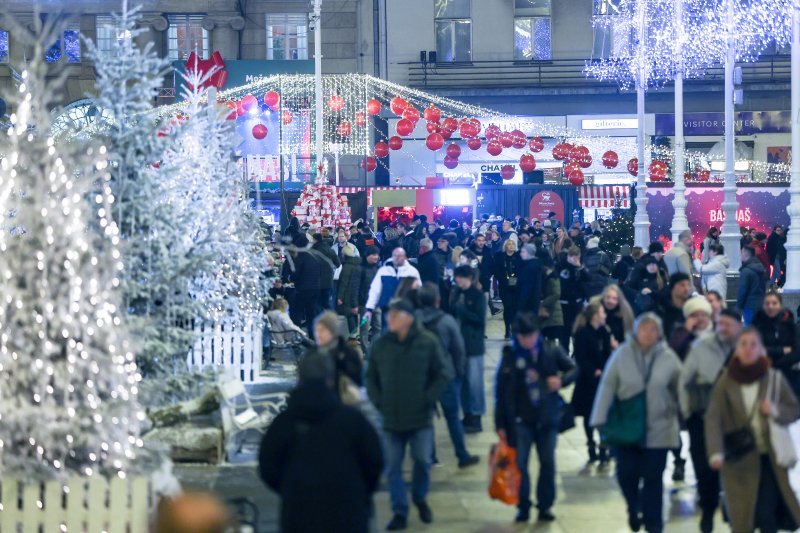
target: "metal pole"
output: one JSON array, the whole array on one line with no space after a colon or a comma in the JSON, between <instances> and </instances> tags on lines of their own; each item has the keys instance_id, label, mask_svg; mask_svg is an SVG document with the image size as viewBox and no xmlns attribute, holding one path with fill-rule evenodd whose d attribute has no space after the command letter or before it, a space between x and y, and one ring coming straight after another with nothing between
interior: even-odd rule
<instances>
[{"instance_id":1,"label":"metal pole","mask_svg":"<svg viewBox=\"0 0 800 533\"><path fill-rule=\"evenodd\" d=\"M785 292L800 292L800 1L794 0L793 12L791 56L791 141L792 153L791 182L789 190L791 199L788 211L790 218L790 231L788 232L786 245L787 255Z\"/></svg>"},{"instance_id":2,"label":"metal pole","mask_svg":"<svg viewBox=\"0 0 800 533\"><path fill-rule=\"evenodd\" d=\"M643 58L639 57L637 67L637 154L639 165L637 180L637 189L636 204L637 210L634 220L634 244L647 249L650 242L649 228L650 224L648 214L646 209L647 203L646 187L645 146L645 91L647 82L646 67ZM646 34L646 19L644 2L640 1L638 6L639 28L639 41L637 55L642 56L645 52L640 48L644 45L643 38Z\"/></svg>"},{"instance_id":3,"label":"metal pole","mask_svg":"<svg viewBox=\"0 0 800 533\"><path fill-rule=\"evenodd\" d=\"M323 165L324 155L324 136L323 95L322 72L321 31L321 0L314 0L314 10L312 16L314 23L315 53L315 93L316 99L315 112L316 162L317 168L316 183L320 184L324 183Z\"/></svg>"},{"instance_id":4,"label":"metal pole","mask_svg":"<svg viewBox=\"0 0 800 533\"><path fill-rule=\"evenodd\" d=\"M675 210L671 231L673 242L677 242L680 233L689 229L686 213L685 181L684 176L685 170L683 112L683 29L682 19L683 13L683 0L675 0L674 18L676 35L675 40L677 44L676 53L678 57L678 69L676 73L674 85L675 130L674 187L674 195L673 206Z\"/></svg>"},{"instance_id":5,"label":"metal pole","mask_svg":"<svg viewBox=\"0 0 800 533\"><path fill-rule=\"evenodd\" d=\"M727 50L724 67L725 81L725 149L724 198L721 207L725 218L721 230L720 240L725 249L725 253L730 261L729 273L737 273L741 265L739 242L741 237L736 216L738 208L735 166L734 145L735 141L734 118L734 91L735 43L736 36L734 30L734 0L726 0L728 25Z\"/></svg>"}]
</instances>

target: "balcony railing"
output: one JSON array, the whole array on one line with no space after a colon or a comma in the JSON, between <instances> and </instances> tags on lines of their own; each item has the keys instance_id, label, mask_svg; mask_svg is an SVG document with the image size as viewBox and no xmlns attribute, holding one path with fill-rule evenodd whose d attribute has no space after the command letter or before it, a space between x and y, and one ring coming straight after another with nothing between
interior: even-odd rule
<instances>
[{"instance_id":1,"label":"balcony railing","mask_svg":"<svg viewBox=\"0 0 800 533\"><path fill-rule=\"evenodd\" d=\"M616 82L609 80L602 81L586 76L584 70L587 59L566 59L545 61L475 61L460 63L428 63L414 62L398 63L408 67L409 86L430 89L448 88L500 87L511 88L521 87L534 88L577 87L617 87ZM790 82L790 55L780 55L763 56L756 62L738 64L742 68L744 84ZM703 78L696 80L689 80L688 83L721 82L724 78L724 66L721 64L711 67Z\"/></svg>"}]
</instances>

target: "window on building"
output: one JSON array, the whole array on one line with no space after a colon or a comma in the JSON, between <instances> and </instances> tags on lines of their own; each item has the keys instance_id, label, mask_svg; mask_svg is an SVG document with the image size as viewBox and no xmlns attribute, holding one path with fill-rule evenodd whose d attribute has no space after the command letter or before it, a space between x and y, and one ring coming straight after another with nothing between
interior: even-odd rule
<instances>
[{"instance_id":1,"label":"window on building","mask_svg":"<svg viewBox=\"0 0 800 533\"><path fill-rule=\"evenodd\" d=\"M4 30L0 30L0 63L7 63L9 60L9 36L8 32Z\"/></svg>"},{"instance_id":2,"label":"window on building","mask_svg":"<svg viewBox=\"0 0 800 533\"><path fill-rule=\"evenodd\" d=\"M303 60L308 59L308 15L304 13L296 13L292 14L266 14L266 26L267 60Z\"/></svg>"},{"instance_id":3,"label":"window on building","mask_svg":"<svg viewBox=\"0 0 800 533\"><path fill-rule=\"evenodd\" d=\"M209 55L209 33L202 26L202 21L205 15L174 14L167 16L169 22L168 35L168 58L172 60L186 60L192 52L196 52L201 59L207 59Z\"/></svg>"},{"instance_id":4,"label":"window on building","mask_svg":"<svg viewBox=\"0 0 800 533\"><path fill-rule=\"evenodd\" d=\"M60 37L45 51L45 58L47 62L57 62L63 59L70 63L77 63L81 62L81 50L80 31L76 22L67 26Z\"/></svg>"},{"instance_id":5,"label":"window on building","mask_svg":"<svg viewBox=\"0 0 800 533\"><path fill-rule=\"evenodd\" d=\"M437 62L466 62L472 60L471 49L472 28L471 23L471 0L435 0L435 15Z\"/></svg>"},{"instance_id":6,"label":"window on building","mask_svg":"<svg viewBox=\"0 0 800 533\"><path fill-rule=\"evenodd\" d=\"M548 60L552 58L551 41L551 0L515 0L514 56L515 60Z\"/></svg>"},{"instance_id":7,"label":"window on building","mask_svg":"<svg viewBox=\"0 0 800 533\"><path fill-rule=\"evenodd\" d=\"M103 15L98 15L96 18L96 38L95 43L98 49L102 52L108 52L114 50L117 44L124 39L130 39L130 32L126 31L121 35L117 35L113 20L111 16Z\"/></svg>"},{"instance_id":8,"label":"window on building","mask_svg":"<svg viewBox=\"0 0 800 533\"><path fill-rule=\"evenodd\" d=\"M620 0L594 0L594 15L615 15L619 14L619 6Z\"/></svg>"}]
</instances>

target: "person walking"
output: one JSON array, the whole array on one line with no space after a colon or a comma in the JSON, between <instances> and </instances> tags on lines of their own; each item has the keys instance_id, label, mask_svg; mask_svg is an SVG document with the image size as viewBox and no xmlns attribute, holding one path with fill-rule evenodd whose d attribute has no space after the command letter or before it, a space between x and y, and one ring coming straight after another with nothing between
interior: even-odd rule
<instances>
[{"instance_id":1,"label":"person walking","mask_svg":"<svg viewBox=\"0 0 800 533\"><path fill-rule=\"evenodd\" d=\"M560 302L564 318L564 324L559 341L560 346L568 353L570 353L570 339L573 326L576 318L581 311L587 298L586 286L590 277L581 263L581 251L577 246L571 246L567 252L567 259L561 269L559 274L561 286L561 298Z\"/></svg>"},{"instance_id":2,"label":"person walking","mask_svg":"<svg viewBox=\"0 0 800 533\"><path fill-rule=\"evenodd\" d=\"M766 249L770 265L772 266L772 272L770 278L772 284L782 286L785 278L783 270L786 264L787 252L785 246L787 240L784 229L781 225L775 225L767 240Z\"/></svg>"},{"instance_id":3,"label":"person walking","mask_svg":"<svg viewBox=\"0 0 800 533\"><path fill-rule=\"evenodd\" d=\"M298 385L290 395L286 408L270 424L262 440L259 453L259 475L266 485L280 496L280 530L286 532L338 533L367 532L372 514L372 496L377 491L383 466L382 448L377 432L367 419L355 408L343 405L337 397L332 360L322 356L303 359L298 368Z\"/></svg>"},{"instance_id":4,"label":"person walking","mask_svg":"<svg viewBox=\"0 0 800 533\"><path fill-rule=\"evenodd\" d=\"M317 346L306 352L305 357L311 357L317 355L331 358L334 364L335 380L342 402L349 405L358 405L361 396L359 390L363 385L363 367L362 356L348 344L340 325L339 316L330 310L319 315L314 321L314 334Z\"/></svg>"},{"instance_id":5,"label":"person walking","mask_svg":"<svg viewBox=\"0 0 800 533\"><path fill-rule=\"evenodd\" d=\"M413 467L411 488L412 500L418 511L420 520L427 524L433 522L433 513L426 500L429 489L433 447L433 434L432 417L435 406L452 377L447 374L439 342L416 321L413 306L405 300L395 300L389 305L387 314L388 332L375 341L367 370L366 381L368 396L383 417L388 469L387 473L393 516L386 529L391 531L407 529L409 506L406 486L403 477L403 465L406 447L410 448Z\"/></svg>"},{"instance_id":6,"label":"person walking","mask_svg":"<svg viewBox=\"0 0 800 533\"><path fill-rule=\"evenodd\" d=\"M767 235L763 232L756 232L750 246L754 247L756 257L762 264L769 278L769 273L771 265L766 248Z\"/></svg>"},{"instance_id":7,"label":"person walking","mask_svg":"<svg viewBox=\"0 0 800 533\"><path fill-rule=\"evenodd\" d=\"M671 249L664 254L663 258L670 276L679 273L685 274L689 276L693 275L692 255L691 251L692 245L692 234L690 230L684 230L679 234L678 241L674 243Z\"/></svg>"},{"instance_id":8,"label":"person walking","mask_svg":"<svg viewBox=\"0 0 800 533\"><path fill-rule=\"evenodd\" d=\"M782 372L796 394L800 391L800 373L797 369L797 364L800 360L800 328L796 325L794 313L784 307L781 293L770 291L764 298L762 308L756 314L751 325L759 331L772 367Z\"/></svg>"},{"instance_id":9,"label":"person walking","mask_svg":"<svg viewBox=\"0 0 800 533\"><path fill-rule=\"evenodd\" d=\"M591 412L601 376L612 351L618 347L618 341L612 337L606 323L606 311L601 301L593 299L577 317L573 330L573 355L579 371L572 399L572 404L576 415L583 417L583 425L587 441L589 464L599 461L602 468L606 467L609 459L608 448L601 443L599 453L594 438L594 429L591 424Z\"/></svg>"},{"instance_id":10,"label":"person walking","mask_svg":"<svg viewBox=\"0 0 800 533\"><path fill-rule=\"evenodd\" d=\"M511 325L517 312L518 292L518 283L522 265L515 240L508 240L503 246L503 250L495 255L495 270L494 275L498 283L500 297L503 304L503 316L505 327L505 331L504 338L509 340L510 336Z\"/></svg>"},{"instance_id":11,"label":"person walking","mask_svg":"<svg viewBox=\"0 0 800 533\"><path fill-rule=\"evenodd\" d=\"M702 533L709 533L713 531L714 515L719 504L720 483L718 474L710 468L705 442L705 417L713 388L720 374L729 360L737 340L742 331L741 314L734 309L723 309L717 321L716 329L702 334L692 346L688 353L681 371L679 394L681 410L690 438L690 452L697 482L698 505L701 511L700 529Z\"/></svg>"},{"instance_id":12,"label":"person walking","mask_svg":"<svg viewBox=\"0 0 800 533\"><path fill-rule=\"evenodd\" d=\"M324 310L334 309L331 302L334 274L340 272L342 263L344 256L339 256L331 249L331 245L324 241L323 236L319 233L315 233L312 237L314 242L312 248L315 257L319 264L319 282L320 283L318 308ZM340 234L344 235L343 230Z\"/></svg>"},{"instance_id":13,"label":"person walking","mask_svg":"<svg viewBox=\"0 0 800 533\"><path fill-rule=\"evenodd\" d=\"M461 406L461 386L465 375L466 353L463 337L459 326L454 318L440 309L440 296L437 283L425 282L418 292L419 309L417 311L417 318L422 325L437 338L442 349L447 374L452 376L439 400L458 462L458 468L465 468L476 464L480 461L478 457L467 452L463 423L460 418Z\"/></svg>"},{"instance_id":14,"label":"person walking","mask_svg":"<svg viewBox=\"0 0 800 533\"><path fill-rule=\"evenodd\" d=\"M515 521L519 523L529 522L532 504L530 497L531 483L528 468L531 447L535 444L539 463L539 472L536 494L539 521L548 522L555 520L552 510L556 495L556 473L555 452L563 402L559 391L573 382L578 374L574 363L561 348L544 340L537 325L536 317L528 312L517 316L513 326L514 339L511 345L504 347L496 378L495 397L495 425L500 438L516 449L517 465L521 473L518 509Z\"/></svg>"},{"instance_id":15,"label":"person walking","mask_svg":"<svg viewBox=\"0 0 800 533\"><path fill-rule=\"evenodd\" d=\"M618 344L624 342L632 330L634 319L634 315L631 307L619 286L613 284L606 286L601 294L597 297L604 307L606 315L606 323L612 336Z\"/></svg>"},{"instance_id":16,"label":"person walking","mask_svg":"<svg viewBox=\"0 0 800 533\"><path fill-rule=\"evenodd\" d=\"M361 276L361 258L357 256L358 251L352 243L347 243L343 248L343 258L341 271L337 287L336 300L337 312L347 320L348 335L354 336L359 334L359 303Z\"/></svg>"},{"instance_id":17,"label":"person walking","mask_svg":"<svg viewBox=\"0 0 800 533\"><path fill-rule=\"evenodd\" d=\"M543 279L541 262L536 256L536 247L532 244L526 244L520 249L521 269L518 286L517 314L524 313L531 313L537 316L540 307L542 295L542 285Z\"/></svg>"},{"instance_id":18,"label":"person walking","mask_svg":"<svg viewBox=\"0 0 800 533\"><path fill-rule=\"evenodd\" d=\"M608 420L611 407L616 402L630 400L644 391L646 408L643 419L632 422L644 424L644 435L640 443L617 445L617 479L627 504L629 527L637 532L643 524L648 533L661 533L663 529L663 473L666 466L667 452L679 445L678 396L678 385L681 366L676 354L666 345L661 320L656 314L648 312L638 317L634 324L632 337L622 344L612 355L602 375L592 413L591 424L602 432Z\"/></svg>"},{"instance_id":19,"label":"person walking","mask_svg":"<svg viewBox=\"0 0 800 533\"><path fill-rule=\"evenodd\" d=\"M361 266L361 279L359 285L359 315L364 317L370 288L379 268L380 250L374 246L367 246L364 250L364 256ZM360 331L359 335L362 349L365 354L368 354L368 349L380 333L381 329L381 312L379 308L373 311L373 315L367 320L362 320L359 327Z\"/></svg>"},{"instance_id":20,"label":"person walking","mask_svg":"<svg viewBox=\"0 0 800 533\"><path fill-rule=\"evenodd\" d=\"M721 472L722 485L726 497L729 522L732 530L738 532L754 531L773 532L783 529L794 531L800 523L800 506L789 481L788 470L776 462L768 419L785 426L794 423L800 416L800 406L785 377L778 371L771 369L765 348L757 331L749 328L739 336L732 359L714 387L705 417L705 437L710 467ZM732 439L731 434L744 434L745 438Z\"/></svg>"},{"instance_id":21,"label":"person walking","mask_svg":"<svg viewBox=\"0 0 800 533\"><path fill-rule=\"evenodd\" d=\"M741 249L741 257L742 265L740 268L740 281L737 296L737 307L743 311L744 321L745 325L750 325L755 315L761 307L766 292L767 278L766 271L761 261L755 257L756 253L752 246L746 246Z\"/></svg>"},{"instance_id":22,"label":"person walking","mask_svg":"<svg viewBox=\"0 0 800 533\"><path fill-rule=\"evenodd\" d=\"M431 282L438 284L441 277L439 270L439 262L433 250L433 242L427 237L420 240L419 253L417 260L417 267L420 277L422 283Z\"/></svg>"},{"instance_id":23,"label":"person walking","mask_svg":"<svg viewBox=\"0 0 800 533\"><path fill-rule=\"evenodd\" d=\"M481 417L485 414L484 365L487 304L485 294L475 285L473 268L466 265L460 265L454 271L455 284L451 293L450 312L457 320L465 343L467 359L465 376L462 385L462 406L464 413L463 427L467 434L482 432Z\"/></svg>"},{"instance_id":24,"label":"person walking","mask_svg":"<svg viewBox=\"0 0 800 533\"><path fill-rule=\"evenodd\" d=\"M701 245L701 249L699 251L702 255L702 259L701 264L705 265L709 260L708 251L711 245L720 245L719 238L719 230L717 227L711 226L708 231ZM697 269L696 264L695 265L695 269Z\"/></svg>"},{"instance_id":25,"label":"person walking","mask_svg":"<svg viewBox=\"0 0 800 533\"><path fill-rule=\"evenodd\" d=\"M624 285L631 271L637 262L632 256L632 249L630 245L620 245L619 259L615 263L611 275L612 279L616 281L617 285L622 286Z\"/></svg>"},{"instance_id":26,"label":"person walking","mask_svg":"<svg viewBox=\"0 0 800 533\"><path fill-rule=\"evenodd\" d=\"M703 250L702 262L697 258L694 259L694 265L695 269L700 275L701 288L705 294L711 291L715 291L724 297L727 295L727 272L730 266L730 261L724 254L725 250L722 244L711 243Z\"/></svg>"},{"instance_id":27,"label":"person walking","mask_svg":"<svg viewBox=\"0 0 800 533\"><path fill-rule=\"evenodd\" d=\"M658 299L669 283L669 277L664 269L660 269L658 259L651 255L645 255L632 271L624 287L625 291L629 294L635 314L639 314L655 310L658 304Z\"/></svg>"},{"instance_id":28,"label":"person walking","mask_svg":"<svg viewBox=\"0 0 800 533\"><path fill-rule=\"evenodd\" d=\"M408 261L404 248L397 247L392 252L391 259L378 269L370 285L364 315L368 321L372 319L374 309L380 309L383 317L388 306L402 280L406 278L413 278L420 282L420 276L418 270Z\"/></svg>"},{"instance_id":29,"label":"person walking","mask_svg":"<svg viewBox=\"0 0 800 533\"><path fill-rule=\"evenodd\" d=\"M611 282L611 274L613 267L611 260L605 252L599 248L600 239L594 235L587 240L585 253L583 259L583 263L589 276L589 280L586 286L586 297L590 298L602 292L603 288Z\"/></svg>"},{"instance_id":30,"label":"person walking","mask_svg":"<svg viewBox=\"0 0 800 533\"><path fill-rule=\"evenodd\" d=\"M543 251L537 254L542 264L544 280L543 285L542 298L538 314L542 336L549 341L555 342L561 337L564 326L563 311L560 303L561 297L561 284L559 275L555 268L554 261L547 252Z\"/></svg>"},{"instance_id":31,"label":"person walking","mask_svg":"<svg viewBox=\"0 0 800 533\"><path fill-rule=\"evenodd\" d=\"M490 296L490 291L493 275L495 270L494 261L494 257L487 245L485 236L481 234L477 234L468 249L474 253L478 261L478 271L481 288L486 294L489 304L489 308L492 315L499 313L494 304Z\"/></svg>"},{"instance_id":32,"label":"person walking","mask_svg":"<svg viewBox=\"0 0 800 533\"><path fill-rule=\"evenodd\" d=\"M290 249L289 272L288 281L294 282L295 292L294 304L297 309L298 322L303 319L309 336L313 336L313 322L318 312L320 284L320 262L312 254L308 247L309 243L305 234L301 233L295 239L293 245Z\"/></svg>"}]
</instances>

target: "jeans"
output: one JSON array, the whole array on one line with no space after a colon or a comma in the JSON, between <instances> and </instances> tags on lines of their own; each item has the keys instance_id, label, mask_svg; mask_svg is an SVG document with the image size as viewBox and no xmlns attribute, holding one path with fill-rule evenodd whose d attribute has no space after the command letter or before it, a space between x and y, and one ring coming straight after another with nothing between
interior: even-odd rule
<instances>
[{"instance_id":1,"label":"jeans","mask_svg":"<svg viewBox=\"0 0 800 533\"><path fill-rule=\"evenodd\" d=\"M459 461L466 461L469 457L465 443L465 436L463 426L460 417L461 405L460 401L461 381L459 378L454 378L448 384L440 398L440 402L445 419L447 423L448 429L455 453Z\"/></svg>"},{"instance_id":2,"label":"jeans","mask_svg":"<svg viewBox=\"0 0 800 533\"><path fill-rule=\"evenodd\" d=\"M378 308L373 311L371 319L365 324L359 326L360 330L360 340L363 352L367 356L374 340L381 334L381 322L382 310ZM362 317L366 309L362 307L359 311Z\"/></svg>"},{"instance_id":3,"label":"jeans","mask_svg":"<svg viewBox=\"0 0 800 533\"><path fill-rule=\"evenodd\" d=\"M661 533L663 529L663 473L666 466L667 449L648 449L637 447L618 447L617 452L617 479L627 504L629 516L643 515L643 523L648 533Z\"/></svg>"},{"instance_id":4,"label":"jeans","mask_svg":"<svg viewBox=\"0 0 800 533\"><path fill-rule=\"evenodd\" d=\"M776 257L773 266L772 274L770 278L770 283L774 283L776 284L780 282L782 278L782 262L780 257Z\"/></svg>"},{"instance_id":5,"label":"jeans","mask_svg":"<svg viewBox=\"0 0 800 533\"><path fill-rule=\"evenodd\" d=\"M719 474L711 469L708 463L704 432L704 419L702 414L694 413L687 419L686 423L690 438L690 452L697 480L697 487L699 506L703 512L714 512L719 505L720 483Z\"/></svg>"},{"instance_id":6,"label":"jeans","mask_svg":"<svg viewBox=\"0 0 800 533\"><path fill-rule=\"evenodd\" d=\"M743 315L743 319L745 326L749 326L754 318L758 310L757 308L749 308L745 307L742 312Z\"/></svg>"},{"instance_id":7,"label":"jeans","mask_svg":"<svg viewBox=\"0 0 800 533\"><path fill-rule=\"evenodd\" d=\"M478 356L467 356L466 369L464 380L461 385L461 399L464 413L469 415L480 416L484 415L486 411L484 384L484 355Z\"/></svg>"},{"instance_id":8,"label":"jeans","mask_svg":"<svg viewBox=\"0 0 800 533\"><path fill-rule=\"evenodd\" d=\"M405 483L403 477L403 465L406 447L408 444L413 464L411 490L413 502L421 502L425 500L429 490L433 448L433 428L425 428L417 430L404 432L395 432L385 431L387 451L387 476L393 514L407 516L409 511L409 507Z\"/></svg>"},{"instance_id":9,"label":"jeans","mask_svg":"<svg viewBox=\"0 0 800 533\"><path fill-rule=\"evenodd\" d=\"M528 510L531 506L530 496L531 484L528 466L531 447L535 444L540 467L537 483L537 507L542 511L550 509L554 504L556 493L556 475L555 452L558 433L556 427L548 428L543 428L520 422L516 426L517 435L516 442L517 464L521 474L521 480L518 506L520 510Z\"/></svg>"}]
</instances>

